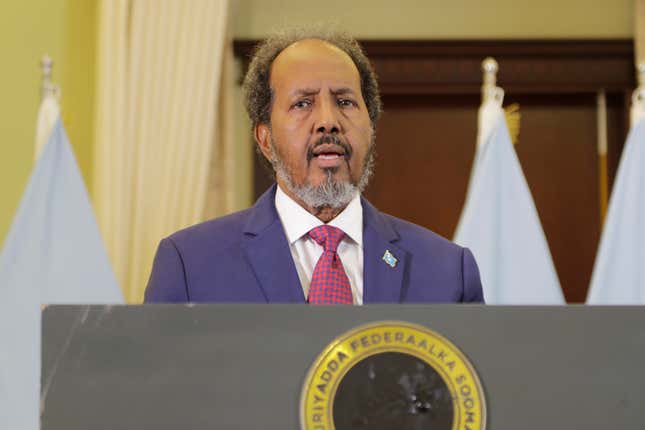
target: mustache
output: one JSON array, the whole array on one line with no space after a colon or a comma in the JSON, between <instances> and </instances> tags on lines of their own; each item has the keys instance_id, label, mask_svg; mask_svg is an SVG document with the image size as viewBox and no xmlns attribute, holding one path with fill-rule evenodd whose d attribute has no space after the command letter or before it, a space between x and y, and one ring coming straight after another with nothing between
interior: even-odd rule
<instances>
[{"instance_id":1,"label":"mustache","mask_svg":"<svg viewBox=\"0 0 645 430\"><path fill-rule=\"evenodd\" d=\"M351 159L353 152L352 147L346 142L337 135L328 134L321 137L312 145L308 148L307 155L307 161L310 162L315 156L314 152L316 148L322 145L327 144L332 144L338 146L343 150L345 159L347 160Z\"/></svg>"}]
</instances>

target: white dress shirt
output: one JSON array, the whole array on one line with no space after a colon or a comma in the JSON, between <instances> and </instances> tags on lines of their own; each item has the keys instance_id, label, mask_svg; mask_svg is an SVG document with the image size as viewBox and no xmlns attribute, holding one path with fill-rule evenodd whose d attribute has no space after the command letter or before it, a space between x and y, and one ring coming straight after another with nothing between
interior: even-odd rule
<instances>
[{"instance_id":1,"label":"white dress shirt","mask_svg":"<svg viewBox=\"0 0 645 430\"><path fill-rule=\"evenodd\" d=\"M305 298L307 297L314 269L323 252L323 248L306 234L312 229L325 223L307 211L287 195L278 185L275 198L275 205L286 235L295 266L302 286ZM345 236L338 246L337 252L350 282L354 304L363 304L363 213L359 192L344 210L327 224L339 228L344 232Z\"/></svg>"}]
</instances>

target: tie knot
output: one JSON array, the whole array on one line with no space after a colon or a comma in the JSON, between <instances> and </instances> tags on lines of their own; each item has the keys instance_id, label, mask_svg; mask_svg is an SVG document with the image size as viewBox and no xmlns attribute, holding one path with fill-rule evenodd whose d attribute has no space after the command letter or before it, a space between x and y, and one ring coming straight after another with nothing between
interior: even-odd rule
<instances>
[{"instance_id":1,"label":"tie knot","mask_svg":"<svg viewBox=\"0 0 645 430\"><path fill-rule=\"evenodd\" d=\"M309 231L308 235L327 251L336 252L338 246L341 240L344 238L345 234L341 229L332 226L326 225L321 225Z\"/></svg>"}]
</instances>

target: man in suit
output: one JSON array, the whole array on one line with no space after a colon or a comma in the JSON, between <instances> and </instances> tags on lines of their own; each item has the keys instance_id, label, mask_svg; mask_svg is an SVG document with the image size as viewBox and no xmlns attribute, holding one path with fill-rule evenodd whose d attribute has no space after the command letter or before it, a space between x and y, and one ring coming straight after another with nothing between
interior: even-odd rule
<instances>
[{"instance_id":1,"label":"man in suit","mask_svg":"<svg viewBox=\"0 0 645 430\"><path fill-rule=\"evenodd\" d=\"M270 37L257 49L244 82L244 96L258 148L275 174L276 183L249 209L182 230L161 241L145 295L146 302L198 302L339 303L484 302L477 266L471 253L426 229L382 213L360 196L370 177L375 155L375 126L381 111L377 81L370 63L355 40L343 34L318 30L295 30Z\"/></svg>"}]
</instances>

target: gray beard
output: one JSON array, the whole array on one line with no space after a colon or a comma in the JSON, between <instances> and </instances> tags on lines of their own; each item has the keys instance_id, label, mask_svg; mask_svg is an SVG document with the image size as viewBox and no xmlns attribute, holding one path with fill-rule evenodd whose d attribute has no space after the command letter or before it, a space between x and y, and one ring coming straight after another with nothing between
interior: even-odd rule
<instances>
[{"instance_id":1,"label":"gray beard","mask_svg":"<svg viewBox=\"0 0 645 430\"><path fill-rule=\"evenodd\" d=\"M272 163L277 178L283 181L288 190L306 205L317 210L324 208L341 209L348 205L351 200L358 194L363 192L367 185L372 174L375 156L373 148L369 150L363 167L363 171L357 183L353 183L349 180L345 181L339 181L334 178L334 168L325 169L327 174L326 180L317 186L314 186L307 181L301 185L295 184L287 166L279 155L272 141L271 143Z\"/></svg>"}]
</instances>

